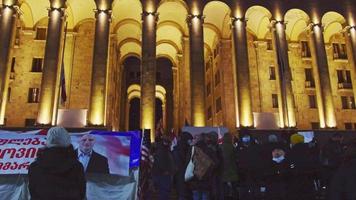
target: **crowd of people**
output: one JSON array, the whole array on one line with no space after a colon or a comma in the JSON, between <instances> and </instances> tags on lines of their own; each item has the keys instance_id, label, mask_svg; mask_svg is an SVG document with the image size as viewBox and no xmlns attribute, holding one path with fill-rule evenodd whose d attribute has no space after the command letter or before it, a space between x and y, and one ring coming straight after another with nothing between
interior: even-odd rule
<instances>
[{"instance_id":1,"label":"crowd of people","mask_svg":"<svg viewBox=\"0 0 356 200\"><path fill-rule=\"evenodd\" d=\"M152 149L153 162L152 173L153 184L159 199L164 200L170 199L172 191L176 191L179 200L205 200L209 199L216 200L228 199L253 200L313 200L318 199L341 200L356 200L356 142L351 141L348 143L344 142L342 134L334 133L326 145L321 146L315 140L306 143L303 135L293 134L286 141L273 134L268 135L268 142L262 143L248 134L241 134L239 139L232 134L224 134L222 143L218 138L218 134L214 132L202 133L196 142L191 133L183 132L179 137L177 144L172 149L171 138L167 136L158 137Z\"/></svg>"},{"instance_id":2,"label":"crowd of people","mask_svg":"<svg viewBox=\"0 0 356 200\"><path fill-rule=\"evenodd\" d=\"M197 137L193 137L190 133L184 132L179 135L178 144L172 145L172 138L167 135L159 135L150 149L151 161L151 188L155 190L159 200L167 200L171 198L172 191L176 191L178 200L303 200L314 200L318 199L333 200L356 200L356 141L345 142L341 134L335 133L325 145L319 145L315 139L308 143L302 134L294 134L285 140L273 134L268 134L268 142L262 142L248 134L239 134L239 139L233 134L224 134L223 138L219 138L217 132L202 133ZM79 149L75 150L72 146L70 136L64 128L54 127L48 131L45 148L40 151L36 160L29 167L29 188L31 199L37 199L80 200L85 199L86 188L85 173L90 167L90 161L81 160L79 152L94 154L92 147L95 141L84 135L80 141ZM149 193L145 199L157 199L151 193L155 191L145 191Z\"/></svg>"}]
</instances>

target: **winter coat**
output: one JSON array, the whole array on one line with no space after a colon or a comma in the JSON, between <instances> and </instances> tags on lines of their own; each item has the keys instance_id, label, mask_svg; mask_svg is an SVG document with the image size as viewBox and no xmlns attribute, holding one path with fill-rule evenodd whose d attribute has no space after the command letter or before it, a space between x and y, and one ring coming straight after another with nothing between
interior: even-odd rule
<instances>
[{"instance_id":1,"label":"winter coat","mask_svg":"<svg viewBox=\"0 0 356 200\"><path fill-rule=\"evenodd\" d=\"M39 154L37 159L30 165L28 173L29 177L29 189L32 200L82 200L85 198L86 190L86 183L83 166L77 159L72 146L67 148L59 147L47 148L42 150Z\"/></svg>"},{"instance_id":2,"label":"winter coat","mask_svg":"<svg viewBox=\"0 0 356 200\"><path fill-rule=\"evenodd\" d=\"M152 174L155 175L161 176L162 175L169 175L173 176L174 175L176 171L176 167L173 156L172 152L170 151L170 147L168 146L162 145L164 144L160 142L157 146L157 149L154 155L154 161L152 170Z\"/></svg>"},{"instance_id":3,"label":"winter coat","mask_svg":"<svg viewBox=\"0 0 356 200\"><path fill-rule=\"evenodd\" d=\"M334 169L336 169L341 165L343 157L345 150L344 146L341 143L330 140L323 148L322 151L322 161L324 166Z\"/></svg>"},{"instance_id":4,"label":"winter coat","mask_svg":"<svg viewBox=\"0 0 356 200\"><path fill-rule=\"evenodd\" d=\"M288 178L290 178L289 172L290 162L286 159L279 163L276 162L271 159L268 165L265 166L264 178L267 191L267 199L275 199L273 200L282 199L286 199L288 182Z\"/></svg>"},{"instance_id":5,"label":"winter coat","mask_svg":"<svg viewBox=\"0 0 356 200\"><path fill-rule=\"evenodd\" d=\"M189 133L182 133L181 139L178 142L177 146L174 148L173 153L174 159L177 167L178 173L183 174L184 174L187 166L190 160L191 151L191 147L188 143L188 140L193 138Z\"/></svg>"},{"instance_id":6,"label":"winter coat","mask_svg":"<svg viewBox=\"0 0 356 200\"><path fill-rule=\"evenodd\" d=\"M298 143L292 147L290 151L288 156L291 163L290 172L291 170L288 186L288 200L293 200L308 199L314 196L315 189L314 184L314 180L317 176L317 170L319 166L318 162L319 158L316 152L315 147L311 147L307 144L303 143Z\"/></svg>"},{"instance_id":7,"label":"winter coat","mask_svg":"<svg viewBox=\"0 0 356 200\"><path fill-rule=\"evenodd\" d=\"M237 170L238 172L237 165L237 151L234 147L232 143L232 138L231 134L225 134L223 138L224 142L221 146L223 163L223 168L222 172L223 182L234 182L238 181L238 175Z\"/></svg>"},{"instance_id":8,"label":"winter coat","mask_svg":"<svg viewBox=\"0 0 356 200\"><path fill-rule=\"evenodd\" d=\"M204 141L199 141L195 146L195 148L198 148L205 154L210 158L213 164L209 167L209 169L202 178L198 179L195 175L193 178L189 183L190 188L191 190L206 191L210 191L212 188L213 183L215 179L218 174L218 167L219 161L217 153L206 144L205 145ZM201 159L194 159L194 154L193 157L193 162L195 166L194 170L198 170L195 168L199 165L203 165L207 163L208 162L200 163L196 163Z\"/></svg>"},{"instance_id":9,"label":"winter coat","mask_svg":"<svg viewBox=\"0 0 356 200\"><path fill-rule=\"evenodd\" d=\"M242 145L238 146L238 168L239 180L240 184L244 185L247 184L255 184L255 182L259 182L263 175L262 170L263 172L264 165L263 167L263 162L261 158L261 146L256 144L251 144L248 146L244 146Z\"/></svg>"},{"instance_id":10,"label":"winter coat","mask_svg":"<svg viewBox=\"0 0 356 200\"><path fill-rule=\"evenodd\" d=\"M348 161L339 168L334 175L330 183L328 199L331 200L355 200L356 198L356 157L354 157L354 158Z\"/></svg>"}]
</instances>

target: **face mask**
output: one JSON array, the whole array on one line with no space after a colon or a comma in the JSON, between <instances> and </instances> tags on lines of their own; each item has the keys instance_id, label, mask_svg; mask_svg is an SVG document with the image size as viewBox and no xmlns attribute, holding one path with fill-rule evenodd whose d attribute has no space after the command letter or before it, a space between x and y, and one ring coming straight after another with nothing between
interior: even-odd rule
<instances>
[{"instance_id":1,"label":"face mask","mask_svg":"<svg viewBox=\"0 0 356 200\"><path fill-rule=\"evenodd\" d=\"M242 140L242 142L246 143L250 142L250 137L243 137Z\"/></svg>"},{"instance_id":2,"label":"face mask","mask_svg":"<svg viewBox=\"0 0 356 200\"><path fill-rule=\"evenodd\" d=\"M283 156L279 156L281 157L273 158L272 160L278 163L280 163L286 158Z\"/></svg>"}]
</instances>

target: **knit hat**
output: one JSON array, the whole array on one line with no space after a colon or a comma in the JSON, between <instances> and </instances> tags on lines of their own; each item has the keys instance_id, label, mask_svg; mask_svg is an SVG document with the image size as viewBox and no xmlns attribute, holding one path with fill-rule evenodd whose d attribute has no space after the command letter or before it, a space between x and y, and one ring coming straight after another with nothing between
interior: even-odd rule
<instances>
[{"instance_id":1,"label":"knit hat","mask_svg":"<svg viewBox=\"0 0 356 200\"><path fill-rule=\"evenodd\" d=\"M304 141L304 136L299 134L293 134L292 136L291 134L290 141L292 145L293 145L301 143L305 142Z\"/></svg>"},{"instance_id":2,"label":"knit hat","mask_svg":"<svg viewBox=\"0 0 356 200\"><path fill-rule=\"evenodd\" d=\"M71 139L67 131L62 127L53 127L49 129L47 135L46 145L48 148L55 147L67 147L71 145Z\"/></svg>"},{"instance_id":3,"label":"knit hat","mask_svg":"<svg viewBox=\"0 0 356 200\"><path fill-rule=\"evenodd\" d=\"M278 137L276 135L272 134L268 136L268 142L273 143L279 142L278 141Z\"/></svg>"}]
</instances>

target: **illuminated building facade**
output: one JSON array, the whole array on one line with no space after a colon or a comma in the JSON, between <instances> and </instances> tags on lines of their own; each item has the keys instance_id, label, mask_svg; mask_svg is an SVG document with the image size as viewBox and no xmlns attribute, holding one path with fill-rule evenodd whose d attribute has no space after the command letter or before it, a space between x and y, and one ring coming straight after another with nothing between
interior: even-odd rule
<instances>
[{"instance_id":1,"label":"illuminated building facade","mask_svg":"<svg viewBox=\"0 0 356 200\"><path fill-rule=\"evenodd\" d=\"M226 126L232 129L239 127L258 127L259 116L269 114L276 117L276 125L281 128L294 127L301 129L323 128L356 129L356 109L354 96L356 92L356 3L352 0L341 0L337 2L329 0L270 0L266 1L248 0L203 1L197 0L3 0L0 21L0 125L20 127L33 124L52 125L56 124L58 109L87 109L86 124L109 127L116 131L139 127L147 129L153 129L159 117L166 129L182 127L186 122L196 126ZM67 101L60 103L62 65L64 70Z\"/></svg>"}]
</instances>

